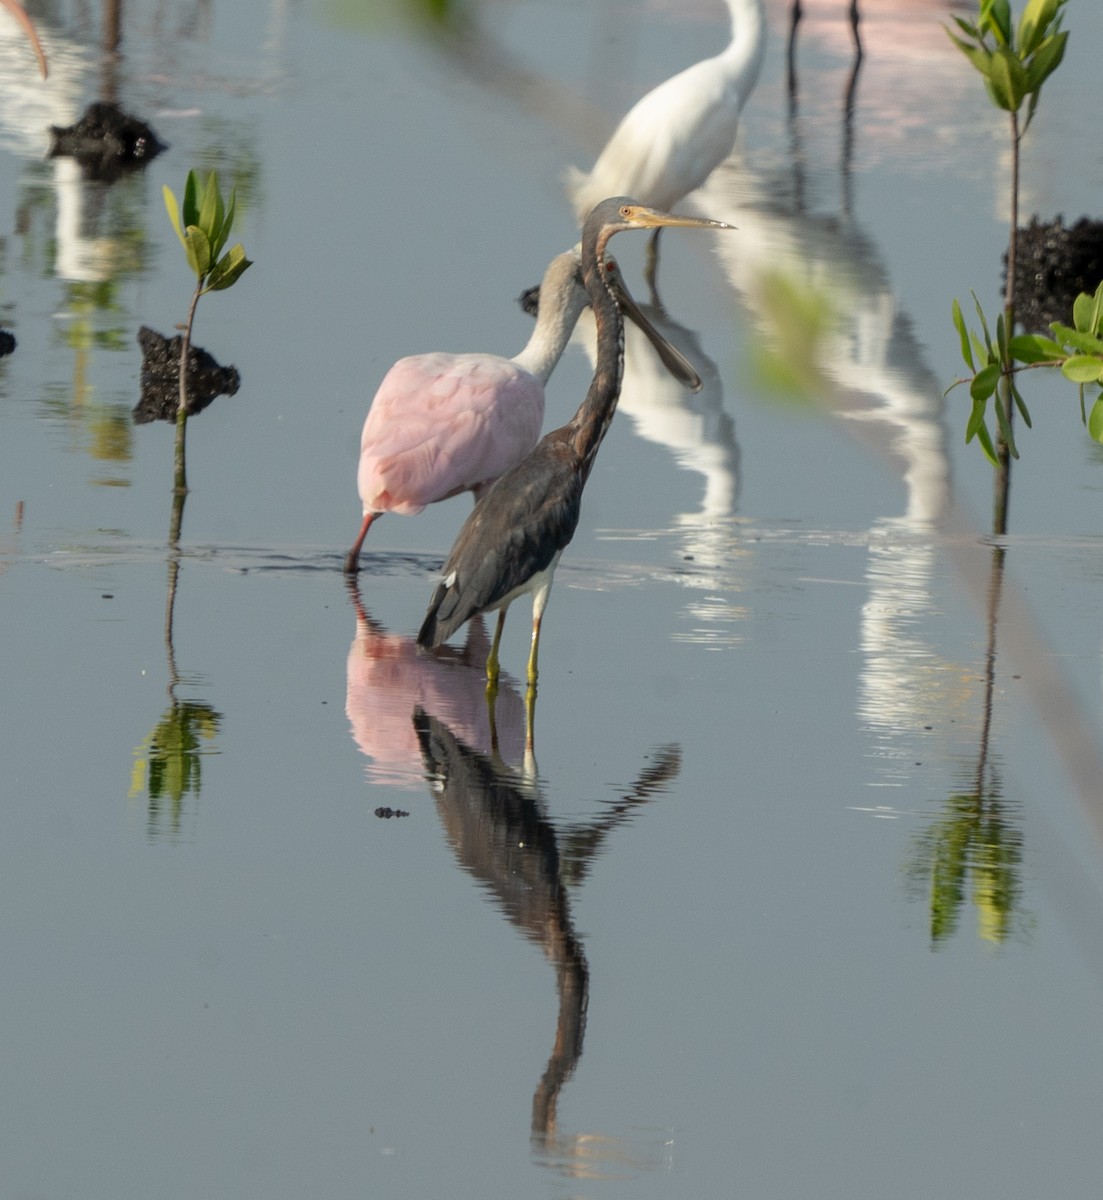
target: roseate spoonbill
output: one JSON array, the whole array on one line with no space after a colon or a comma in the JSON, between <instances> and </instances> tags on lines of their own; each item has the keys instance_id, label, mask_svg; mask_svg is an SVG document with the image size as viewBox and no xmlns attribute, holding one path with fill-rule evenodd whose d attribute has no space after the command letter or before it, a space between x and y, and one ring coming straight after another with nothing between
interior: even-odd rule
<instances>
[{"instance_id":1,"label":"roseate spoonbill","mask_svg":"<svg viewBox=\"0 0 1103 1200\"><path fill-rule=\"evenodd\" d=\"M533 629L527 676L530 712L535 696L540 625L559 558L573 537L579 519L582 493L600 446L614 414L620 390L623 364L623 322L617 299L606 277L605 247L615 232L627 229L653 229L666 226L732 228L722 222L674 215L641 205L623 196L601 202L585 221L581 251L583 275L591 301L597 332L597 367L586 397L569 423L548 433L527 456L498 479L477 503L458 534L416 640L421 647L437 647L475 614L497 610L499 614L487 664L488 692L495 693L499 671L498 650L506 613L511 602L526 591L533 594Z\"/></svg>"},{"instance_id":2,"label":"roseate spoonbill","mask_svg":"<svg viewBox=\"0 0 1103 1200\"><path fill-rule=\"evenodd\" d=\"M421 512L427 505L469 490L478 498L494 480L528 453L537 442L543 421L545 384L566 346L581 311L588 305L577 249L558 255L549 265L540 288L542 299L535 328L526 347L512 360L488 353L428 353L400 359L388 372L374 398L362 431L358 484L364 515L359 534L344 563L345 573L356 573L361 546L373 521L386 511L409 515ZM668 370L688 387L699 390L700 380L687 360L658 333L631 299L612 260L609 280L624 311L651 340Z\"/></svg>"},{"instance_id":3,"label":"roseate spoonbill","mask_svg":"<svg viewBox=\"0 0 1103 1200\"><path fill-rule=\"evenodd\" d=\"M734 148L740 114L757 81L765 52L766 26L763 0L726 0L731 14L732 38L723 53L697 62L646 93L623 118L588 174L569 167L567 174L567 189L580 222L603 197L624 193L656 208L668 209L700 185ZM648 250L647 278L654 296L659 231L654 232Z\"/></svg>"}]
</instances>

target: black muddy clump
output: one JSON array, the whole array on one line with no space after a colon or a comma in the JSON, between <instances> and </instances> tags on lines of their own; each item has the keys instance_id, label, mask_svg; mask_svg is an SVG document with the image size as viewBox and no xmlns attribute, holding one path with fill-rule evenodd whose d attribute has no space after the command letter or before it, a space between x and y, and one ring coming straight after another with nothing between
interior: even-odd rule
<instances>
[{"instance_id":1,"label":"black muddy clump","mask_svg":"<svg viewBox=\"0 0 1103 1200\"><path fill-rule=\"evenodd\" d=\"M176 422L179 399L179 367L182 343L182 335L166 338L156 331L143 325L136 336L143 355L140 378L141 398L132 412L134 423L147 423L158 420ZM216 397L222 394L233 396L240 387L240 374L234 366L223 367L205 350L192 344L189 348L187 376L188 415L193 416L207 408Z\"/></svg>"},{"instance_id":2,"label":"black muddy clump","mask_svg":"<svg viewBox=\"0 0 1103 1200\"><path fill-rule=\"evenodd\" d=\"M112 102L92 102L77 123L68 127L51 126L52 143L48 154L50 158L62 156L75 158L87 179L110 182L126 171L144 166L166 148L147 123L126 113Z\"/></svg>"},{"instance_id":3,"label":"black muddy clump","mask_svg":"<svg viewBox=\"0 0 1103 1200\"><path fill-rule=\"evenodd\" d=\"M8 355L12 353L16 347L16 340L13 334L9 331L5 329L0 329L0 357Z\"/></svg>"},{"instance_id":4,"label":"black muddy clump","mask_svg":"<svg viewBox=\"0 0 1103 1200\"><path fill-rule=\"evenodd\" d=\"M1031 332L1047 332L1052 321L1071 326L1073 303L1080 292L1093 294L1103 279L1103 222L1082 217L1069 228L1065 228L1062 215L1058 215L1052 222L1042 222L1035 215L1028 226L1019 228L1016 273L1016 322Z\"/></svg>"}]
</instances>

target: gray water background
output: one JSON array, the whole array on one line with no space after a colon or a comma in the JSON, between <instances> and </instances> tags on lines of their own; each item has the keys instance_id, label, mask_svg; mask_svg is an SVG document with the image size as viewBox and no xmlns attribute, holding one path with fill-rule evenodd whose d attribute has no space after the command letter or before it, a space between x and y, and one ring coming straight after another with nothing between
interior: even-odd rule
<instances>
[{"instance_id":1,"label":"gray water background","mask_svg":"<svg viewBox=\"0 0 1103 1200\"><path fill-rule=\"evenodd\" d=\"M961 369L948 306L974 289L995 310L1006 234L1006 128L938 28L942 5L868 5L848 167L842 98L852 58L841 5L813 9L800 37L799 120L787 118L784 6L774 3L766 68L744 116L740 157L684 205L740 226L734 235L665 234L662 296L715 367L718 403L695 421L645 420L646 388L629 391L587 491L582 526L558 573L542 646L535 782L521 770L518 687L528 643L523 603L506 631L500 734L512 792L455 806L425 774L411 716L428 707L440 745L486 735L478 662L426 669L408 647L467 499L373 529L360 586L378 637L362 639L339 566L359 519L354 474L360 424L375 386L394 358L424 349L517 350L530 329L513 299L577 233L559 179L566 163L589 164L620 112L651 85L725 44L729 19L720 5L506 2L475 5L472 42L429 36L405 6L330 4L128 6L121 60L109 69L98 54L98 15L76 4L36 8L53 70L42 86L17 30L1 24L0 316L20 345L0 366L0 764L1 1196L9 1197L989 1196L1094 1195L1100 1172L1100 775L1100 452L1083 433L1072 388L1030 380L1035 430L1022 432L990 693L987 689L990 471L963 438L966 399L941 393ZM166 332L183 317L191 284L160 199L194 164L237 184L250 271L233 291L201 302L195 339L242 372L243 388L189 426L190 482L169 652L165 637L172 432L130 425L142 322ZM1024 213L1095 213L1103 166L1091 136L1101 15L1073 0L1070 51L1026 142ZM778 403L754 366L771 325L762 282L778 264L836 298L839 328L820 350L826 408ZM101 192L45 160L44 125L72 121L108 80L171 146L147 171ZM151 733L169 710L191 704L201 776L177 797L150 787ZM575 347L552 378L549 422L573 412L590 376L587 354ZM636 281L643 248L622 234L615 250Z\"/></svg>"}]
</instances>

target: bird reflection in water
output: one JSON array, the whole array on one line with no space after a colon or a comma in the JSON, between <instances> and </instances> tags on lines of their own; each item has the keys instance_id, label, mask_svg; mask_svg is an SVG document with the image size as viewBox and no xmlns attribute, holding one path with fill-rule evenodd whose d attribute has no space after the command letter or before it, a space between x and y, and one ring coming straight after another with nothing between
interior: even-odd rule
<instances>
[{"instance_id":1,"label":"bird reflection in water","mask_svg":"<svg viewBox=\"0 0 1103 1200\"><path fill-rule=\"evenodd\" d=\"M447 722L469 747L488 752L496 747L513 762L524 753L526 737L525 703L510 678L503 677L495 707L487 704L484 661L489 650L489 640L482 618L470 622L463 648L448 647L434 657L420 654L413 636L388 632L365 608L354 581L347 585L356 614L356 634L348 653L346 710L355 742L370 761L368 773L373 782L405 790L422 790L424 778L419 740L411 726L411 713L418 708Z\"/></svg>"},{"instance_id":2,"label":"bird reflection in water","mask_svg":"<svg viewBox=\"0 0 1103 1200\"><path fill-rule=\"evenodd\" d=\"M573 922L568 887L582 882L609 834L639 807L670 786L681 766L678 746L660 747L624 795L590 821L558 828L545 815L543 797L530 755L520 769L511 768L497 751L486 755L473 749L454 729L419 706L414 711L412 723L426 774L448 840L460 866L480 883L508 920L527 939L541 947L554 969L559 1003L552 1051L533 1095L531 1128L533 1149L541 1161L577 1177L600 1177L612 1164L645 1166L638 1156L627 1154L620 1139L587 1135L564 1135L558 1131L557 1106L560 1093L579 1063L585 1034L590 975L584 949Z\"/></svg>"}]
</instances>

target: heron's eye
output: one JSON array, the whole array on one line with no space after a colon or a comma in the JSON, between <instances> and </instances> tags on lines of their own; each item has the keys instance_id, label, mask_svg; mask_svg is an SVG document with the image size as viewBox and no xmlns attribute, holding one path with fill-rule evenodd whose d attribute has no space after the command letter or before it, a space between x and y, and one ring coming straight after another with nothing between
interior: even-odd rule
<instances>
[{"instance_id":1,"label":"heron's eye","mask_svg":"<svg viewBox=\"0 0 1103 1200\"><path fill-rule=\"evenodd\" d=\"M620 208L620 215L626 219L630 218L632 214L632 207L625 205Z\"/></svg>"}]
</instances>

